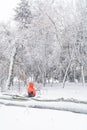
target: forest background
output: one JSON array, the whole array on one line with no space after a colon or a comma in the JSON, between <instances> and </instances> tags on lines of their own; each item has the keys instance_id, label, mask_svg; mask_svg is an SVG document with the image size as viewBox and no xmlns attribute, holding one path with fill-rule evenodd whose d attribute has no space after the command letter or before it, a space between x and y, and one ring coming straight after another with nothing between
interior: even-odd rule
<instances>
[{"instance_id":1,"label":"forest background","mask_svg":"<svg viewBox=\"0 0 87 130\"><path fill-rule=\"evenodd\" d=\"M50 0L20 0L20 1L14 9L15 15L14 13L14 17L15 27L12 27L9 23L7 24L1 23L0 26L0 84L1 90L6 89L4 88L10 89L14 84L14 80L17 79L18 81L22 81L25 86L29 80L31 80L35 82L40 83L44 86L48 83L62 83L64 88L66 81L71 82L82 82L84 87L87 80L87 26L87 1L85 0Z\"/></svg>"}]
</instances>

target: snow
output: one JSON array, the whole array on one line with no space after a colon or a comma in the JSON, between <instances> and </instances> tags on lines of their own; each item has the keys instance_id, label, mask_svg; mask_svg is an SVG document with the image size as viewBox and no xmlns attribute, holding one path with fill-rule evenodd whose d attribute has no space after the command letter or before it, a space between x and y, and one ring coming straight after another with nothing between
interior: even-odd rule
<instances>
[{"instance_id":1,"label":"snow","mask_svg":"<svg viewBox=\"0 0 87 130\"><path fill-rule=\"evenodd\" d=\"M47 130L45 129L54 130L87 130L87 104L82 103L64 102L38 102L40 101L36 102L35 100L23 101L13 100L8 100L0 99L0 123L1 121L0 128L2 130L7 130L5 129L14 130L24 130L28 129L35 130ZM47 87L41 88L40 92L37 96L37 99L45 100L53 100L63 97L61 98L68 99L76 99L82 101L87 101L87 86L85 87L84 87L80 84L67 84L65 88L63 89L60 84L60 87L55 85L55 87ZM3 95L1 92L0 97L9 99L11 97L9 96ZM75 111L77 112L81 112L79 113L75 113ZM48 109L48 107L51 108L53 109ZM71 111L76 110L73 112ZM68 108L67 109L67 110L64 109ZM15 107L14 105L15 103Z\"/></svg>"},{"instance_id":2,"label":"snow","mask_svg":"<svg viewBox=\"0 0 87 130\"><path fill-rule=\"evenodd\" d=\"M63 112L59 111L48 110L29 108L25 107L27 108L11 107L3 106L1 107L0 108L0 122L3 122L0 125L1 130L7 130L5 129L14 130L22 130L26 129L25 130L29 129L34 130L47 130L45 129L54 130L52 129L57 130L78 130L76 129L81 130L87 130L87 115L77 114L67 112Z\"/></svg>"},{"instance_id":3,"label":"snow","mask_svg":"<svg viewBox=\"0 0 87 130\"><path fill-rule=\"evenodd\" d=\"M73 98L73 97L80 100L87 100L87 85L86 83L86 87L82 87L84 86L80 83L76 84L77 83L67 83L65 87L66 88L62 88L62 84L59 84L52 87L50 87L49 86L42 89L41 88L41 93L40 97L44 98L45 100L45 98L47 99L51 98L49 99L62 98L60 97L69 98ZM50 88L50 92L49 89L49 87Z\"/></svg>"}]
</instances>

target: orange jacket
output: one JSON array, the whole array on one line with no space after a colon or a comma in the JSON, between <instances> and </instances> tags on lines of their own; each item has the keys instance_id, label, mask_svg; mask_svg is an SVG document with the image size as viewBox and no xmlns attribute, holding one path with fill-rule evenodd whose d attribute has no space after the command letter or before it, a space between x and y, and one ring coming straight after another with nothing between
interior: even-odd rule
<instances>
[{"instance_id":1,"label":"orange jacket","mask_svg":"<svg viewBox=\"0 0 87 130\"><path fill-rule=\"evenodd\" d=\"M32 92L34 95L35 97L36 95L36 90L34 88L34 83L32 82L30 82L28 86L27 92L30 93Z\"/></svg>"}]
</instances>

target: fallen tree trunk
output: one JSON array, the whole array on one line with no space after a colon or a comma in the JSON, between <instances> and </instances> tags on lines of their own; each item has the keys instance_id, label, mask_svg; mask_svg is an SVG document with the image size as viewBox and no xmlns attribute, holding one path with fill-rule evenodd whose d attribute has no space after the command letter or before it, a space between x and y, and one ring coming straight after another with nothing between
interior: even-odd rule
<instances>
[{"instance_id":1,"label":"fallen tree trunk","mask_svg":"<svg viewBox=\"0 0 87 130\"><path fill-rule=\"evenodd\" d=\"M76 99L67 99L61 98L54 100L56 101L52 100L41 100L33 98L26 98L26 100L17 98L15 97L14 99L14 96L11 100L11 96L8 101L7 97L5 101L5 97L4 99L0 99L0 104L3 104L7 106L11 106L22 107L37 108L42 109L50 109L55 110L68 111L76 113L87 114L87 101L80 101Z\"/></svg>"}]
</instances>

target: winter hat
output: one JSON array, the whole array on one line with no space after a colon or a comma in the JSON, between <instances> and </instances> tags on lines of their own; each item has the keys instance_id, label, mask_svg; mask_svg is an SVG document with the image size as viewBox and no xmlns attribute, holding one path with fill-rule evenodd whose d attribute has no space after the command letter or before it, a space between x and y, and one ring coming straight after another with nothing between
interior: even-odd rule
<instances>
[{"instance_id":1,"label":"winter hat","mask_svg":"<svg viewBox=\"0 0 87 130\"><path fill-rule=\"evenodd\" d=\"M33 82L29 82L29 87L33 87L32 88L34 87L34 83Z\"/></svg>"}]
</instances>

